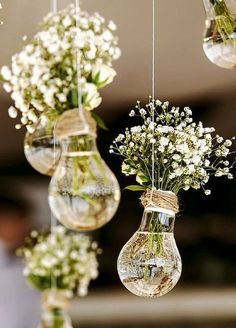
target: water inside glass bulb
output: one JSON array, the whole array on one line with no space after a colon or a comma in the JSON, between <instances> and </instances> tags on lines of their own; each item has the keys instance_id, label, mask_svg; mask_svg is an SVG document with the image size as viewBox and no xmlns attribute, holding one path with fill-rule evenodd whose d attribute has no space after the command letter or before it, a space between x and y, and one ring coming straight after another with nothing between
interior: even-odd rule
<instances>
[{"instance_id":1,"label":"water inside glass bulb","mask_svg":"<svg viewBox=\"0 0 236 328\"><path fill-rule=\"evenodd\" d=\"M149 297L153 298L162 296L172 290L177 283L181 275L182 265L180 255L175 242L173 231L174 219L175 218L165 213L146 211L145 210L140 228L126 244L121 251L118 260L118 272L121 280L125 287L132 293L138 296L145 297Z\"/></svg>"},{"instance_id":2,"label":"water inside glass bulb","mask_svg":"<svg viewBox=\"0 0 236 328\"><path fill-rule=\"evenodd\" d=\"M68 228L79 231L89 231L99 228L111 220L117 210L120 199L120 189L116 178L99 154L96 144L96 139L94 135L88 134L84 135L79 135L69 136L61 140L62 152L61 157L56 170L51 180L49 188L49 201L50 207L53 213L60 222Z\"/></svg>"},{"instance_id":3,"label":"water inside glass bulb","mask_svg":"<svg viewBox=\"0 0 236 328\"><path fill-rule=\"evenodd\" d=\"M29 162L34 169L42 174L52 176L61 154L61 149L58 140L55 140L55 146L54 144L53 131L55 122L50 120L44 115L39 121L35 128L35 131L32 133L27 132L25 137L24 146L24 150L27 161ZM55 152L53 151L55 147Z\"/></svg>"},{"instance_id":4,"label":"water inside glass bulb","mask_svg":"<svg viewBox=\"0 0 236 328\"><path fill-rule=\"evenodd\" d=\"M207 16L205 22L205 28L203 40L203 49L206 55L211 62L222 68L231 69L236 67L236 0L226 0L222 1L221 7L217 9L216 5L214 6L210 0L203 0L205 7ZM222 7L223 3L224 7Z\"/></svg>"}]
</instances>

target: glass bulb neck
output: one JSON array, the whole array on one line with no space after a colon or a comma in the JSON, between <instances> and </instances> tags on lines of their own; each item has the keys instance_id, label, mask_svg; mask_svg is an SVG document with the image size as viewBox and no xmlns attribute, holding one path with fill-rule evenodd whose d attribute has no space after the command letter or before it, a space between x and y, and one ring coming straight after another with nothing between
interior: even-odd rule
<instances>
[{"instance_id":1,"label":"glass bulb neck","mask_svg":"<svg viewBox=\"0 0 236 328\"><path fill-rule=\"evenodd\" d=\"M62 150L62 154L73 153L80 153L93 152L97 152L97 149L96 140L95 136L91 135L86 135L69 136L66 138L61 140Z\"/></svg>"},{"instance_id":2,"label":"glass bulb neck","mask_svg":"<svg viewBox=\"0 0 236 328\"><path fill-rule=\"evenodd\" d=\"M156 211L156 210L145 209L143 215L142 221L139 230L140 232L163 233L174 233L175 215L171 215L164 212L161 212L161 210Z\"/></svg>"}]
</instances>

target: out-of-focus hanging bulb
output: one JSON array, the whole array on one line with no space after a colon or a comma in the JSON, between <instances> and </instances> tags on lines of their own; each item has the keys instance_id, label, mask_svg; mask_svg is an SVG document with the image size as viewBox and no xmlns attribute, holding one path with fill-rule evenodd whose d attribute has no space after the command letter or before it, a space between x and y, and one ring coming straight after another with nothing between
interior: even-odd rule
<instances>
[{"instance_id":1,"label":"out-of-focus hanging bulb","mask_svg":"<svg viewBox=\"0 0 236 328\"><path fill-rule=\"evenodd\" d=\"M49 187L49 202L51 210L57 219L68 228L79 231L87 231L94 230L102 226L112 219L118 207L120 199L120 189L116 178L101 157L98 151L96 143L96 124L88 111L83 110L83 114L86 119L88 129L86 132L84 124L81 120L80 114L78 109L67 111L61 115L56 126L55 133L61 144L62 152L61 157L56 170L51 180Z\"/></svg>"},{"instance_id":2,"label":"out-of-focus hanging bulb","mask_svg":"<svg viewBox=\"0 0 236 328\"><path fill-rule=\"evenodd\" d=\"M206 13L205 29L203 41L203 48L206 55L210 61L220 67L229 69L236 68L236 0L203 0L204 5Z\"/></svg>"},{"instance_id":3,"label":"out-of-focus hanging bulb","mask_svg":"<svg viewBox=\"0 0 236 328\"><path fill-rule=\"evenodd\" d=\"M27 160L33 168L42 174L52 176L55 170L57 164L59 160L61 153L61 148L58 140L54 139L54 129L56 122L56 118L51 115L43 114L39 119L33 131L28 131L26 134L24 144L24 152Z\"/></svg>"},{"instance_id":4,"label":"out-of-focus hanging bulb","mask_svg":"<svg viewBox=\"0 0 236 328\"><path fill-rule=\"evenodd\" d=\"M182 265L180 255L175 242L174 235L175 212L168 205L167 199L174 199L175 195L169 192L164 192L159 190L154 191L155 197L149 196L153 191L148 190L144 198L142 198L142 202L145 208L141 224L138 230L122 249L118 258L118 272L121 280L125 287L132 293L138 296L147 297L159 297L169 292L177 283L181 275ZM155 201L163 196L164 202ZM147 200L152 197L151 203Z\"/></svg>"}]
</instances>

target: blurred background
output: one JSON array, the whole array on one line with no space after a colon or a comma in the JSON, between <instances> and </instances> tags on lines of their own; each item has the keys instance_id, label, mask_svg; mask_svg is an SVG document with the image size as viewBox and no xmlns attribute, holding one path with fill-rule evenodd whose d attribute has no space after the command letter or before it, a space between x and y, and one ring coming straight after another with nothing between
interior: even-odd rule
<instances>
[{"instance_id":1,"label":"blurred background","mask_svg":"<svg viewBox=\"0 0 236 328\"><path fill-rule=\"evenodd\" d=\"M176 328L211 328L236 327L236 265L235 260L236 232L236 220L235 181L222 180L211 183L212 195L206 198L201 192L181 193L181 212L176 223L176 239L183 261L183 274L178 286L167 296L156 300L140 299L128 293L121 285L116 270L116 260L121 248L137 229L141 221L142 213L138 193L123 191L121 204L116 216L109 224L94 234L103 250L103 254L100 258L100 278L91 285L89 297L76 301L71 311L75 328L78 323L81 328L97 327ZM236 78L235 70L220 69L209 62L202 51L202 37L205 16L201 1L177 0L157 1L156 51L157 69L157 96L161 101L169 100L173 106L191 106L195 119L203 121L205 125L214 126L221 135L228 138L236 133L236 96L235 92ZM14 127L15 122L8 117L7 110L11 103L9 96L1 88L0 98L0 245L7 249L4 256L0 254L0 327L13 328L1 321L4 315L15 316L18 328L36 327L39 315L39 297L25 285L23 279L19 278L22 267L20 262L14 256L14 250L31 228L50 223L50 214L47 202L47 191L49 178L39 175L28 164L24 157L23 150L24 130L17 131ZM151 0L99 0L83 0L82 8L90 12L98 11L108 19L112 19L117 23L122 57L115 65L118 75L114 82L102 91L103 103L97 110L109 127L109 132L99 131L98 145L102 156L117 176L122 189L132 181L120 175L120 162L108 152L111 143L115 136L133 123L128 114L139 99L145 105L151 92L151 42L152 5ZM50 9L50 0L33 1L29 0L1 0L3 8L0 12L0 16L4 23L0 30L1 47L0 66L10 63L11 56L21 49L23 35L30 37L37 31L38 24ZM73 1L61 0L58 7L63 8ZM28 311L27 320L21 316L24 310Z\"/></svg>"}]
</instances>

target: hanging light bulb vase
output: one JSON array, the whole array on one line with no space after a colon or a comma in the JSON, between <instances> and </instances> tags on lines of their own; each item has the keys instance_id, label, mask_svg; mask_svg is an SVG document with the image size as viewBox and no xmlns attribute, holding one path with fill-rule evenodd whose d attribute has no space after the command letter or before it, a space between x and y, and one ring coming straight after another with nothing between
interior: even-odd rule
<instances>
[{"instance_id":1,"label":"hanging light bulb vase","mask_svg":"<svg viewBox=\"0 0 236 328\"><path fill-rule=\"evenodd\" d=\"M67 292L60 290L49 290L42 293L42 311L43 309L42 315L41 322L38 328L73 328L72 325L71 320L69 316L66 311L68 310L70 304L68 296L66 297Z\"/></svg>"},{"instance_id":2,"label":"hanging light bulb vase","mask_svg":"<svg viewBox=\"0 0 236 328\"><path fill-rule=\"evenodd\" d=\"M94 230L102 226L112 219L118 207L120 199L120 189L116 178L100 156L96 144L96 124L88 111L84 110L83 114L86 120L87 129L85 129L85 125L80 116L78 109L74 109L66 112L59 118L56 128L56 135L60 141L62 150L62 154L56 170L52 178L49 188L49 203L52 211L58 220L68 228L79 231L87 231Z\"/></svg>"},{"instance_id":3,"label":"hanging light bulb vase","mask_svg":"<svg viewBox=\"0 0 236 328\"><path fill-rule=\"evenodd\" d=\"M148 189L142 197L141 200L144 207L144 212L141 224L138 230L122 249L118 259L118 272L121 280L125 287L132 293L138 296L149 297L159 297L169 292L177 283L181 275L182 265L180 255L175 242L174 235L175 214L178 212L178 203L176 195L171 192L156 190L152 190Z\"/></svg>"},{"instance_id":4,"label":"hanging light bulb vase","mask_svg":"<svg viewBox=\"0 0 236 328\"><path fill-rule=\"evenodd\" d=\"M24 151L26 158L33 168L42 174L52 176L55 170L57 164L59 160L61 153L61 149L58 140L54 140L54 129L57 117L55 117L49 114L43 114L40 118L33 132L31 133L27 131L24 142Z\"/></svg>"},{"instance_id":5,"label":"hanging light bulb vase","mask_svg":"<svg viewBox=\"0 0 236 328\"><path fill-rule=\"evenodd\" d=\"M210 61L220 67L229 69L236 68L236 0L203 0L204 5L206 13L205 29L203 41L203 48L206 55Z\"/></svg>"}]
</instances>

